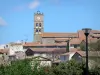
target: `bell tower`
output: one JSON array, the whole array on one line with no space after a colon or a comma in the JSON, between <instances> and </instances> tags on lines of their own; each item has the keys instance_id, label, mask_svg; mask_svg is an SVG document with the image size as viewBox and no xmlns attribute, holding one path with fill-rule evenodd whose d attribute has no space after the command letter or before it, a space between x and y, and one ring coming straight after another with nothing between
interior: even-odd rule
<instances>
[{"instance_id":1,"label":"bell tower","mask_svg":"<svg viewBox=\"0 0 100 75\"><path fill-rule=\"evenodd\" d=\"M41 41L41 37L40 34L44 32L44 27L43 29L44 24L43 26L44 21L43 17L44 17L43 13L40 12L40 11L36 11L38 12L34 13L34 42L40 42Z\"/></svg>"}]
</instances>

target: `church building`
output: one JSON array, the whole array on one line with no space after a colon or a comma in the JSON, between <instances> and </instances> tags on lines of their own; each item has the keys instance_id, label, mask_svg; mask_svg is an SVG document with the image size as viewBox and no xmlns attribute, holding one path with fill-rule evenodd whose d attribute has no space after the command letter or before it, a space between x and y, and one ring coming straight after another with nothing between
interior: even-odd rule
<instances>
[{"instance_id":1,"label":"church building","mask_svg":"<svg viewBox=\"0 0 100 75\"><path fill-rule=\"evenodd\" d=\"M54 49L61 49L66 48L67 44L68 39L69 41L70 50L73 49L79 49L81 43L84 42L85 42L85 36L82 30L81 29L79 30L75 33L66 33L68 32L61 33L57 33L53 32L55 33L48 32L44 32L44 14L39 11L38 10L35 14L34 12L34 41L32 42L26 42L24 45L24 47L25 49L30 48L34 51L36 50L37 52L37 50L42 51L40 50L46 51ZM88 40L89 38L89 42L92 42L94 40L98 40L100 37L100 31L98 30L92 30L90 34Z\"/></svg>"}]
</instances>

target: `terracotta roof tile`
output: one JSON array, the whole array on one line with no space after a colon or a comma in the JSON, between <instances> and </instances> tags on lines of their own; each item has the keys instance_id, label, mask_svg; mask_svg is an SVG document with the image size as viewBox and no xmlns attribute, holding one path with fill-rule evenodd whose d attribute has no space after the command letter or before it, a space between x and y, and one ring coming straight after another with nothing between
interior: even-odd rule
<instances>
[{"instance_id":1,"label":"terracotta roof tile","mask_svg":"<svg viewBox=\"0 0 100 75\"><path fill-rule=\"evenodd\" d=\"M61 52L62 53L66 52L66 49L64 48L29 48L35 52Z\"/></svg>"},{"instance_id":2,"label":"terracotta roof tile","mask_svg":"<svg viewBox=\"0 0 100 75\"><path fill-rule=\"evenodd\" d=\"M55 38L55 41L66 41L70 38Z\"/></svg>"},{"instance_id":3,"label":"terracotta roof tile","mask_svg":"<svg viewBox=\"0 0 100 75\"><path fill-rule=\"evenodd\" d=\"M100 37L100 34L92 34L91 36L99 38L97 37Z\"/></svg>"},{"instance_id":4,"label":"terracotta roof tile","mask_svg":"<svg viewBox=\"0 0 100 75\"><path fill-rule=\"evenodd\" d=\"M78 34L76 33L42 33L41 36L44 37L56 37L54 38L61 37L78 37Z\"/></svg>"},{"instance_id":5,"label":"terracotta roof tile","mask_svg":"<svg viewBox=\"0 0 100 75\"><path fill-rule=\"evenodd\" d=\"M10 45L22 45L22 43L10 43Z\"/></svg>"},{"instance_id":6,"label":"terracotta roof tile","mask_svg":"<svg viewBox=\"0 0 100 75\"><path fill-rule=\"evenodd\" d=\"M83 41L82 40L78 38L74 38L70 40L70 44L79 44Z\"/></svg>"},{"instance_id":7,"label":"terracotta roof tile","mask_svg":"<svg viewBox=\"0 0 100 75\"><path fill-rule=\"evenodd\" d=\"M73 53L75 54L77 52L68 52L60 55L69 55Z\"/></svg>"},{"instance_id":8,"label":"terracotta roof tile","mask_svg":"<svg viewBox=\"0 0 100 75\"><path fill-rule=\"evenodd\" d=\"M7 53L8 53L9 49L0 49L0 54Z\"/></svg>"},{"instance_id":9,"label":"terracotta roof tile","mask_svg":"<svg viewBox=\"0 0 100 75\"><path fill-rule=\"evenodd\" d=\"M98 41L100 39L94 38L88 38L88 43L94 43ZM84 41L86 41L85 39Z\"/></svg>"},{"instance_id":10,"label":"terracotta roof tile","mask_svg":"<svg viewBox=\"0 0 100 75\"><path fill-rule=\"evenodd\" d=\"M91 30L90 34L91 33L100 33L100 30Z\"/></svg>"},{"instance_id":11,"label":"terracotta roof tile","mask_svg":"<svg viewBox=\"0 0 100 75\"><path fill-rule=\"evenodd\" d=\"M79 30L78 33L80 39L83 40L85 39L85 36L83 31L81 30Z\"/></svg>"},{"instance_id":12,"label":"terracotta roof tile","mask_svg":"<svg viewBox=\"0 0 100 75\"><path fill-rule=\"evenodd\" d=\"M100 56L100 51L88 51L88 56L91 56L89 57L94 56ZM86 56L86 52L84 51L77 51L81 56L85 57Z\"/></svg>"},{"instance_id":13,"label":"terracotta roof tile","mask_svg":"<svg viewBox=\"0 0 100 75\"><path fill-rule=\"evenodd\" d=\"M32 43L26 43L22 46L66 46L66 43L60 43L48 44L44 44L31 42Z\"/></svg>"},{"instance_id":14,"label":"terracotta roof tile","mask_svg":"<svg viewBox=\"0 0 100 75\"><path fill-rule=\"evenodd\" d=\"M70 48L69 51L72 52L81 51L79 49L75 48Z\"/></svg>"}]
</instances>

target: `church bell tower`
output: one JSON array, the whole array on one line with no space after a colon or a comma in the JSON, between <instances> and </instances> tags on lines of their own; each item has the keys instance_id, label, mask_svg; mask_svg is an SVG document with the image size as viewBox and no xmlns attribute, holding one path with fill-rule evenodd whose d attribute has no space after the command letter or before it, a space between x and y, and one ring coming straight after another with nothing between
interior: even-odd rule
<instances>
[{"instance_id":1,"label":"church bell tower","mask_svg":"<svg viewBox=\"0 0 100 75\"><path fill-rule=\"evenodd\" d=\"M40 34L44 32L44 31L43 25L44 27L43 23L44 23L43 17L44 17L43 13L39 12L41 11L36 11L38 12L34 13L34 42L41 42L41 38Z\"/></svg>"}]
</instances>

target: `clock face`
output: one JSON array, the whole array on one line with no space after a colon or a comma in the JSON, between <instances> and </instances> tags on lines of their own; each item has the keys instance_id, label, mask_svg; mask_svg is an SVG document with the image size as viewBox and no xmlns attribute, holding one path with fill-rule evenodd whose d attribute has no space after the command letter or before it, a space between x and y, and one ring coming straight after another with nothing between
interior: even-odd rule
<instances>
[{"instance_id":1,"label":"clock face","mask_svg":"<svg viewBox=\"0 0 100 75\"><path fill-rule=\"evenodd\" d=\"M37 20L40 20L40 17L37 17Z\"/></svg>"}]
</instances>

